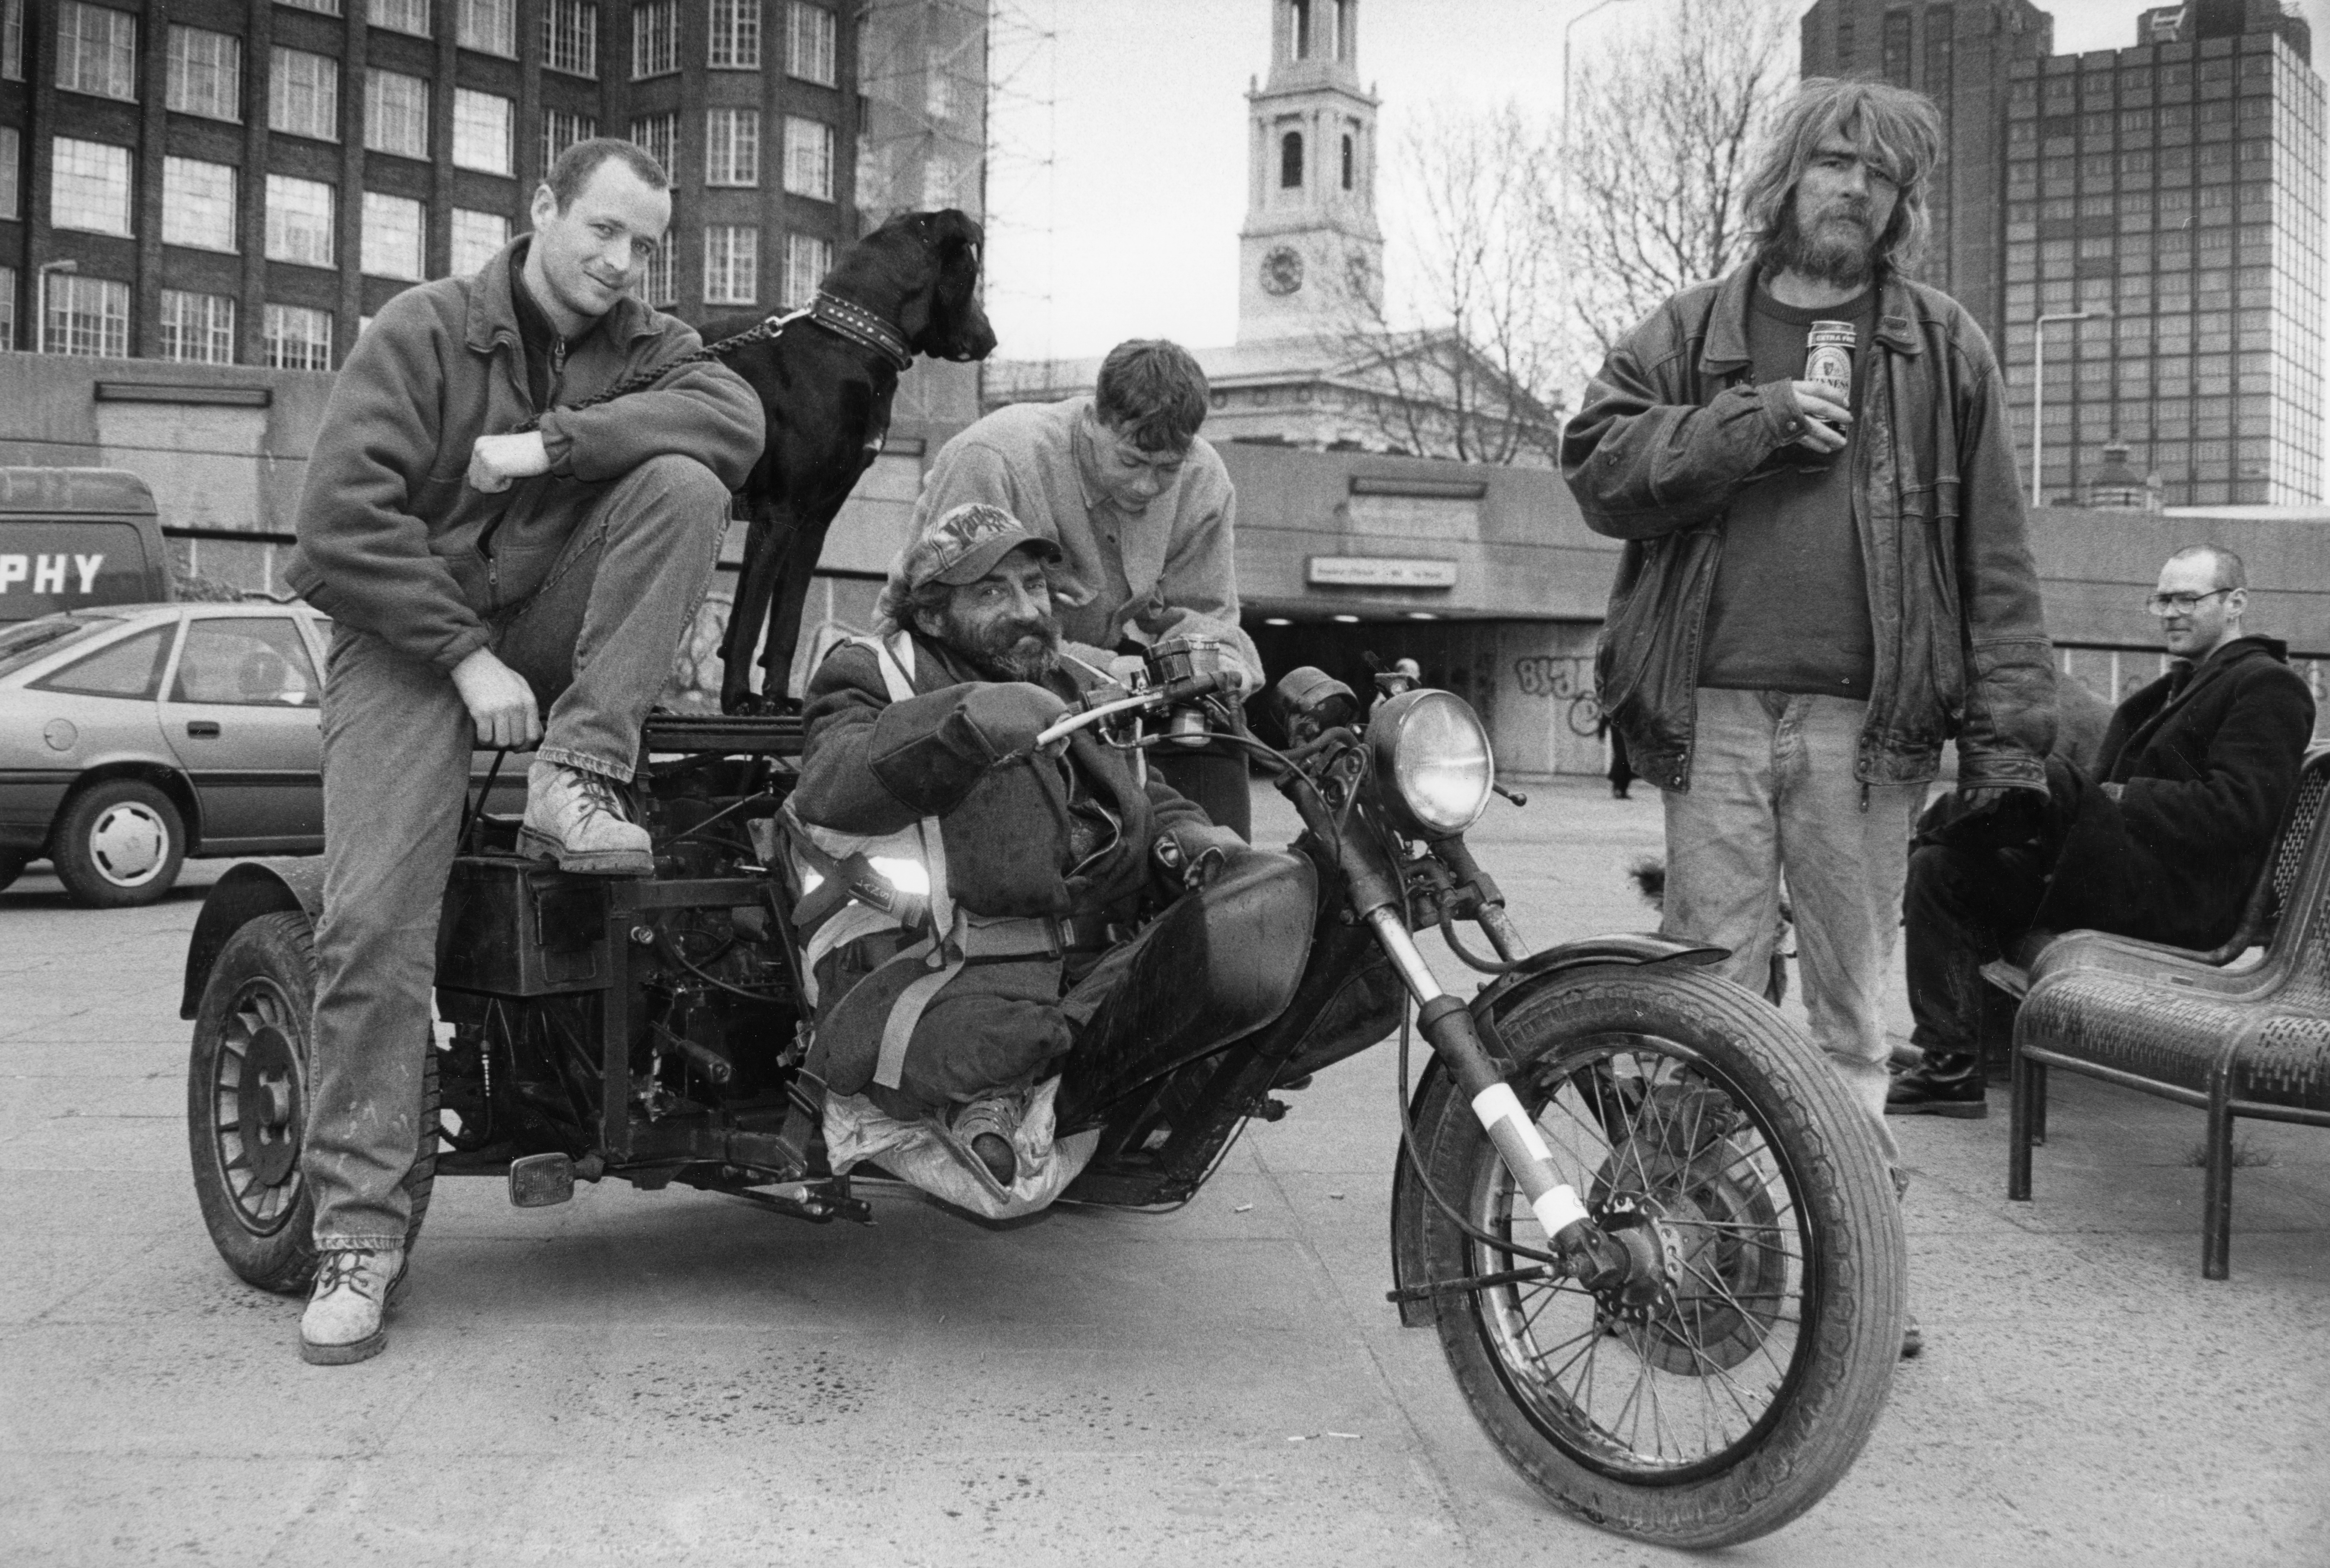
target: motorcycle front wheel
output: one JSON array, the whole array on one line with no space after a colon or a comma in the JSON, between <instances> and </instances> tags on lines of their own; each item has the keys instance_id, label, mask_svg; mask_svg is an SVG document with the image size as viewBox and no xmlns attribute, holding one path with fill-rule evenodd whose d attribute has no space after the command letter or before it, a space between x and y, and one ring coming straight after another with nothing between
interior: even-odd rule
<instances>
[{"instance_id":1,"label":"motorcycle front wheel","mask_svg":"<svg viewBox=\"0 0 2330 1568\"><path fill-rule=\"evenodd\" d=\"M1810 1509L1850 1468L1875 1425L1899 1353L1906 1288L1906 1248L1895 1195L1871 1128L1815 1048L1766 1003L1743 988L1689 969L1594 969L1551 978L1501 1011L1496 1032L1517 1069L1512 1086L1596 1222L1655 1251L1666 1282L1651 1300L1589 1291L1470 1235L1409 1181L1397 1214L1402 1254L1436 1283L1530 1273L1435 1296L1438 1333L1458 1385L1477 1420L1511 1462L1556 1505L1602 1527L1666 1546L1705 1549L1762 1536ZM1442 1075L1420 1096L1416 1142L1429 1185L1480 1233L1541 1249L1546 1241L1463 1095Z\"/></svg>"}]
</instances>

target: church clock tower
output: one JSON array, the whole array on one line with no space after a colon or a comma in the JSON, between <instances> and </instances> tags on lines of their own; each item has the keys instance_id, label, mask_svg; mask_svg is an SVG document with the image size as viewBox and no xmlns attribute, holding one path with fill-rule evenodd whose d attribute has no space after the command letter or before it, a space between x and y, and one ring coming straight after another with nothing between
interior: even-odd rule
<instances>
[{"instance_id":1,"label":"church clock tower","mask_svg":"<svg viewBox=\"0 0 2330 1568\"><path fill-rule=\"evenodd\" d=\"M1380 288L1382 241L1374 212L1377 99L1360 90L1356 70L1358 0L1272 0L1272 61L1266 83L1248 90L1250 136L1249 209L1240 236L1239 344L1330 335L1347 327L1351 308L1347 291L1356 283L1374 298Z\"/></svg>"}]
</instances>

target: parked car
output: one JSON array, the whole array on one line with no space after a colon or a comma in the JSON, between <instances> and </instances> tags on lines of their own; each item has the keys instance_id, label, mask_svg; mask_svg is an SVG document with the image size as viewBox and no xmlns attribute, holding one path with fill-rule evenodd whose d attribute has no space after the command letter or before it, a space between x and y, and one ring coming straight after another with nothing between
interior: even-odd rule
<instances>
[{"instance_id":1,"label":"parked car","mask_svg":"<svg viewBox=\"0 0 2330 1568\"><path fill-rule=\"evenodd\" d=\"M125 605L81 609L0 628L0 886L14 880L30 860L46 856L77 902L106 908L150 902L168 891L185 857L315 853L323 846L319 674L329 623L303 606L262 602Z\"/></svg>"},{"instance_id":2,"label":"parked car","mask_svg":"<svg viewBox=\"0 0 2330 1568\"><path fill-rule=\"evenodd\" d=\"M143 480L132 473L113 469L0 466L0 628L57 612L96 606L168 600L173 595L170 563L151 492Z\"/></svg>"}]
</instances>

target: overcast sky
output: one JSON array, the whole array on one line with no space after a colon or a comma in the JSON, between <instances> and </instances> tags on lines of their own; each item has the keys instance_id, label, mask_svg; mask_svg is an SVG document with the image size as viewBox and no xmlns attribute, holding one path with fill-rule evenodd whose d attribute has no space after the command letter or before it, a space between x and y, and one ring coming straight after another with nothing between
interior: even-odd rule
<instances>
[{"instance_id":1,"label":"overcast sky","mask_svg":"<svg viewBox=\"0 0 2330 1568\"><path fill-rule=\"evenodd\" d=\"M1236 335L1236 234L1244 215L1247 81L1266 71L1270 0L1003 0L991 47L994 73L1005 80L993 105L988 305L1008 358L1097 354L1125 336L1168 336L1196 346L1227 344ZM1594 0L1360 0L1359 77L1383 99L1379 125L1388 164L1407 115L1436 99L1492 103L1509 99L1549 118L1559 111L1562 26ZM2064 52L2134 43L2136 0L2056 0L2055 46ZM1655 10L1664 0L1622 0L1582 24L1574 36L1581 71L1596 43ZM2302 0L2315 31L2317 70L2330 52L2330 0ZM1378 215L1390 240L1403 219L1388 182Z\"/></svg>"}]
</instances>

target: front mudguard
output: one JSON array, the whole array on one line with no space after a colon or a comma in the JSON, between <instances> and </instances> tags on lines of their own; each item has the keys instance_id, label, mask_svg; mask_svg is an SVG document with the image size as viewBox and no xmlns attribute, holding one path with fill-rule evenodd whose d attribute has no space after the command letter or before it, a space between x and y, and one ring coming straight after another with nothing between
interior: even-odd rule
<instances>
[{"instance_id":1,"label":"front mudguard","mask_svg":"<svg viewBox=\"0 0 2330 1568\"><path fill-rule=\"evenodd\" d=\"M323 864L319 856L239 863L233 866L210 889L189 941L180 1016L194 1019L211 971L227 943L242 925L269 912L303 912L311 924L319 919L322 906Z\"/></svg>"},{"instance_id":2,"label":"front mudguard","mask_svg":"<svg viewBox=\"0 0 2330 1568\"><path fill-rule=\"evenodd\" d=\"M1484 1043L1501 1062L1505 1058L1497 1023L1503 1015L1542 987L1558 984L1578 970L1598 968L1701 967L1729 957L1729 949L1690 943L1650 933L1619 934L1585 939L1539 951L1482 988L1469 1005ZM1396 1291L1424 1281L1425 1271L1421 1256L1424 1206L1431 1202L1403 1145L1397 1156L1389 1235ZM1417 1077L1405 1110L1411 1128L1417 1126L1428 1097L1438 1090L1447 1072L1444 1063L1436 1056L1428 1059ZM1402 1327L1425 1327L1436 1321L1437 1298L1400 1302ZM1453 1202L1461 1202L1462 1195L1443 1194ZM1430 1150L1418 1148L1418 1155L1428 1157Z\"/></svg>"}]
</instances>

